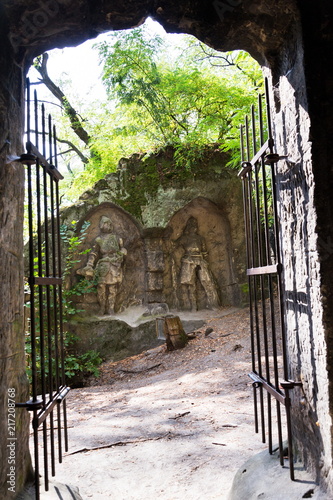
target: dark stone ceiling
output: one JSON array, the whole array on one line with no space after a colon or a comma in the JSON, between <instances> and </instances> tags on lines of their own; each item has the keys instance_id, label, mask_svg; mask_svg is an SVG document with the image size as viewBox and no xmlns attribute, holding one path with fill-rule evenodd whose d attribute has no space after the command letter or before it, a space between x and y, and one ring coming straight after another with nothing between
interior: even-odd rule
<instances>
[{"instance_id":1,"label":"dark stone ceiling","mask_svg":"<svg viewBox=\"0 0 333 500\"><path fill-rule=\"evenodd\" d=\"M281 46L289 36L297 15L296 0L211 0L159 0L83 0L2 0L0 7L3 27L6 27L11 44L14 48L17 62L25 60L29 63L33 57L52 48L76 45L105 31L129 28L139 25L149 16L158 21L169 32L180 32L192 34L207 44L219 50L232 50L240 48L248 51L263 64L273 54L279 52Z\"/></svg>"}]
</instances>

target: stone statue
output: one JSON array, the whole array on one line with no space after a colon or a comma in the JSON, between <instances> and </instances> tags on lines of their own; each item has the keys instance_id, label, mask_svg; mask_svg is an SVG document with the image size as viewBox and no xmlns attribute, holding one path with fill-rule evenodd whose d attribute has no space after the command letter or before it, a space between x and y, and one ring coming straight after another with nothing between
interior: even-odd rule
<instances>
[{"instance_id":1,"label":"stone statue","mask_svg":"<svg viewBox=\"0 0 333 500\"><path fill-rule=\"evenodd\" d=\"M87 265L83 268L77 270L77 273L88 278L96 277L97 285L97 296L102 315L106 314L110 315L115 312L115 303L118 290L123 278L123 261L127 251L123 246L123 240L113 233L113 227L111 219L105 216L102 216L99 223L100 233L95 240L93 248L89 255Z\"/></svg>"},{"instance_id":2,"label":"stone statue","mask_svg":"<svg viewBox=\"0 0 333 500\"><path fill-rule=\"evenodd\" d=\"M197 310L197 294L196 289L197 279L200 282L205 292L207 300L207 307L218 307L219 301L214 280L209 268L209 265L206 259L208 255L204 238L198 234L198 226L197 221L194 217L190 217L187 222L183 234L175 243L183 249L184 253L181 259L179 280L181 287L182 300L185 309Z\"/></svg>"}]
</instances>

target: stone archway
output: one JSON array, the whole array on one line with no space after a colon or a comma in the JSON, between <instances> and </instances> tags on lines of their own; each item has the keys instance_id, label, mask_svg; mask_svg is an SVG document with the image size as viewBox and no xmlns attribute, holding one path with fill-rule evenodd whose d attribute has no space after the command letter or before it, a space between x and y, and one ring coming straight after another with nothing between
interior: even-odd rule
<instances>
[{"instance_id":1,"label":"stone archway","mask_svg":"<svg viewBox=\"0 0 333 500\"><path fill-rule=\"evenodd\" d=\"M290 257L290 233L283 234L284 266L295 276L307 275L310 286L307 290L310 299L306 304L296 298L293 303L293 314L302 314L307 306L307 320L297 332L305 355L299 368L304 381L304 394L296 396L293 407L299 432L298 448L323 483L333 489L331 416L333 403L332 372L333 348L332 344L333 292L332 278L333 262L331 244L333 237L332 215L333 211L332 174L330 167L333 104L331 55L333 46L331 3L327 0L297 2L280 0L273 4L267 0L254 1L215 0L211 2L164 0L160 2L149 0L126 3L114 0L92 2L85 0L47 0L43 3L35 0L23 2L4 0L0 7L0 238L0 298L2 306L0 347L2 380L0 397L5 398L8 387L17 387L18 400L28 397L24 374L23 303L23 247L22 236L23 214L23 170L20 164L11 162L10 157L19 156L22 152L24 74L33 57L48 49L77 44L103 31L132 27L139 24L150 14L169 31L190 33L217 49L226 50L241 48L247 50L267 68L275 97L275 137L278 153L288 155L298 168L283 163L279 166L281 194L280 201L292 215L297 207L297 219L304 218L303 235L308 241L306 258L298 251L296 260ZM28 420L26 414L18 413L20 447L17 451L17 489L21 488L29 473L28 446ZM288 322L291 366L298 361L295 354L293 322ZM1 461L0 483L8 497L6 486L6 456ZM313 389L307 382L313 370L320 375L320 384ZM316 355L312 356L308 347L313 330L315 335L312 341ZM296 198L288 200L284 193L295 192L295 184L298 188ZM0 421L6 422L5 408L1 405ZM307 447L303 446L307 434Z\"/></svg>"}]
</instances>

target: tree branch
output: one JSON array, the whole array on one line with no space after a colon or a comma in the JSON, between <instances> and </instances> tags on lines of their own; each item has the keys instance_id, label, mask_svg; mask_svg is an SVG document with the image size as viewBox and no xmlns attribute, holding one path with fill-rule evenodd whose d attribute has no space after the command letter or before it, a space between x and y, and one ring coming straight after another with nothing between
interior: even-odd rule
<instances>
[{"instance_id":1,"label":"tree branch","mask_svg":"<svg viewBox=\"0 0 333 500\"><path fill-rule=\"evenodd\" d=\"M68 117L70 121L72 129L83 142L87 145L89 145L90 137L89 135L82 125L82 123L76 111L70 103L68 99L62 91L51 79L48 74L47 68L48 54L44 53L41 57L37 58L38 63L34 65L36 69L42 77L43 82L50 91L60 102L64 109L65 113Z\"/></svg>"},{"instance_id":2,"label":"tree branch","mask_svg":"<svg viewBox=\"0 0 333 500\"><path fill-rule=\"evenodd\" d=\"M57 142L61 143L66 144L69 146L70 146L71 150L75 151L75 152L80 158L83 163L86 164L89 162L89 159L69 140L61 139L58 136L57 138ZM61 154L60 152L59 154Z\"/></svg>"}]
</instances>

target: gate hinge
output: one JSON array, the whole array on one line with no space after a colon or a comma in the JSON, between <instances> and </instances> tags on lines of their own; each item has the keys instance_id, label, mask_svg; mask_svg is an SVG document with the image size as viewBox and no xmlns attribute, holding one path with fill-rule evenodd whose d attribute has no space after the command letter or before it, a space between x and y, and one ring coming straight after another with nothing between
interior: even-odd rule
<instances>
[{"instance_id":1,"label":"gate hinge","mask_svg":"<svg viewBox=\"0 0 333 500\"><path fill-rule=\"evenodd\" d=\"M271 165L283 159L287 160L291 163L290 159L289 161L288 158L288 156L281 156L277 153L269 153L265 155L264 159L264 163L267 165Z\"/></svg>"},{"instance_id":2,"label":"gate hinge","mask_svg":"<svg viewBox=\"0 0 333 500\"><path fill-rule=\"evenodd\" d=\"M283 389L292 389L295 387L302 387L303 383L300 381L296 381L298 382L291 380L282 380L281 379L280 384Z\"/></svg>"},{"instance_id":3,"label":"gate hinge","mask_svg":"<svg viewBox=\"0 0 333 500\"><path fill-rule=\"evenodd\" d=\"M29 411L32 411L37 410L43 408L43 400L38 399L35 401L34 402L31 398L30 400L24 403L17 403L16 402L15 407L21 408L25 408Z\"/></svg>"},{"instance_id":4,"label":"gate hinge","mask_svg":"<svg viewBox=\"0 0 333 500\"><path fill-rule=\"evenodd\" d=\"M36 155L35 155L31 153L23 153L25 154L21 154L17 161L23 164L28 165L32 165L36 164L37 159Z\"/></svg>"}]
</instances>

